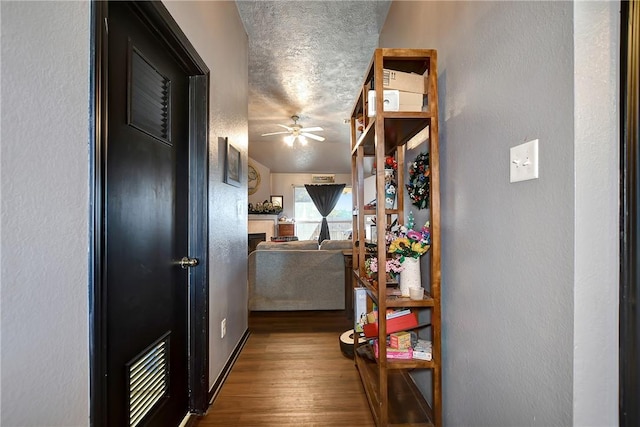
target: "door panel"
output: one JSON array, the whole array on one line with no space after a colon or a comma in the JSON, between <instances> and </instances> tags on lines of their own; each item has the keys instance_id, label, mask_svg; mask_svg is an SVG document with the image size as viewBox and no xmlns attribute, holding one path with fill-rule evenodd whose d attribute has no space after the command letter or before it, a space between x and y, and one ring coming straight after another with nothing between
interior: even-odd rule
<instances>
[{"instance_id":1,"label":"door panel","mask_svg":"<svg viewBox=\"0 0 640 427\"><path fill-rule=\"evenodd\" d=\"M104 240L105 244L104 277L107 310L106 333L108 425L178 425L188 408L187 363L187 316L188 274L177 263L187 252L188 153L189 89L188 76L162 43L126 3L110 2L109 7L108 64L108 134L104 156L106 160ZM131 416L140 421L130 423Z\"/></svg>"}]
</instances>

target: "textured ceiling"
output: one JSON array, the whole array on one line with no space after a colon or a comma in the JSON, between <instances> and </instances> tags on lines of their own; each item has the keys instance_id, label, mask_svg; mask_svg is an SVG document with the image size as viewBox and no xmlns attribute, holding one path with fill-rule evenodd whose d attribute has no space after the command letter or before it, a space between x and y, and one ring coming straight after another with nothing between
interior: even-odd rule
<instances>
[{"instance_id":1,"label":"textured ceiling","mask_svg":"<svg viewBox=\"0 0 640 427\"><path fill-rule=\"evenodd\" d=\"M270 168L272 172L350 173L349 126L343 122L348 118L364 74L378 42L378 35L390 6L390 1L238 1L237 6L249 39L249 156ZM300 146L297 142L292 149L286 146L281 135L261 137L264 133L283 131L277 124L290 125L292 115L299 115L299 124L304 127L321 126L325 131L315 133L326 138L324 142L309 140L308 146Z\"/></svg>"}]
</instances>

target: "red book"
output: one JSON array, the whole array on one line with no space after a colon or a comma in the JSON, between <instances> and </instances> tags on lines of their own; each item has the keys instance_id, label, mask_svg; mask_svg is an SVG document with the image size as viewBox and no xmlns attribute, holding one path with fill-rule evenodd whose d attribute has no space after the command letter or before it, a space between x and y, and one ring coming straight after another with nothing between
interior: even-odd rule
<instances>
[{"instance_id":1,"label":"red book","mask_svg":"<svg viewBox=\"0 0 640 427\"><path fill-rule=\"evenodd\" d=\"M387 335L392 333L413 328L418 326L417 316L413 313L408 313L408 314L390 319L386 321L387 327L386 333ZM364 325L364 331L365 337L369 338L378 337L378 323L369 323Z\"/></svg>"}]
</instances>

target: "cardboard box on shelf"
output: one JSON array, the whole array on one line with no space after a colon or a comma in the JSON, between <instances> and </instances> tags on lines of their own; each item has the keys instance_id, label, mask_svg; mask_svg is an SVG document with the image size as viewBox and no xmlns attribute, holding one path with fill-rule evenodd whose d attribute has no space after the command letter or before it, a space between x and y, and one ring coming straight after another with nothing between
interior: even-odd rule
<instances>
[{"instance_id":1,"label":"cardboard box on shelf","mask_svg":"<svg viewBox=\"0 0 640 427\"><path fill-rule=\"evenodd\" d=\"M384 90L384 111L420 112L423 108L423 95L417 93L405 92L397 90ZM368 90L368 116L370 117L376 115L376 94L375 90Z\"/></svg>"},{"instance_id":2,"label":"cardboard box on shelf","mask_svg":"<svg viewBox=\"0 0 640 427\"><path fill-rule=\"evenodd\" d=\"M414 328L418 326L417 316L413 313L408 314L404 315L387 320L386 333L388 334ZM363 326L365 337L370 338L376 337L378 334L378 323L368 323Z\"/></svg>"},{"instance_id":3,"label":"cardboard box on shelf","mask_svg":"<svg viewBox=\"0 0 640 427\"><path fill-rule=\"evenodd\" d=\"M367 314L367 323L373 323L377 322L378 318L378 314L377 310L375 310Z\"/></svg>"},{"instance_id":4,"label":"cardboard box on shelf","mask_svg":"<svg viewBox=\"0 0 640 427\"><path fill-rule=\"evenodd\" d=\"M389 347L396 349L406 349L411 347L411 333L404 331L390 334L390 340Z\"/></svg>"},{"instance_id":5,"label":"cardboard box on shelf","mask_svg":"<svg viewBox=\"0 0 640 427\"><path fill-rule=\"evenodd\" d=\"M427 85L425 76L420 74L403 72L389 69L383 69L383 89L392 89L423 94L427 94Z\"/></svg>"}]
</instances>

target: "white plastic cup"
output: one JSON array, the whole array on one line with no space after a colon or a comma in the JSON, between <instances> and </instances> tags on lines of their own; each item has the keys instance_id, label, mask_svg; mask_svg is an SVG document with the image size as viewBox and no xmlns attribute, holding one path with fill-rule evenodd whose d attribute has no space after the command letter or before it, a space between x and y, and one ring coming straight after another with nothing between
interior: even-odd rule
<instances>
[{"instance_id":1,"label":"white plastic cup","mask_svg":"<svg viewBox=\"0 0 640 427\"><path fill-rule=\"evenodd\" d=\"M410 298L410 299L415 300L422 300L424 296L424 288L422 287L413 287L409 288Z\"/></svg>"}]
</instances>

